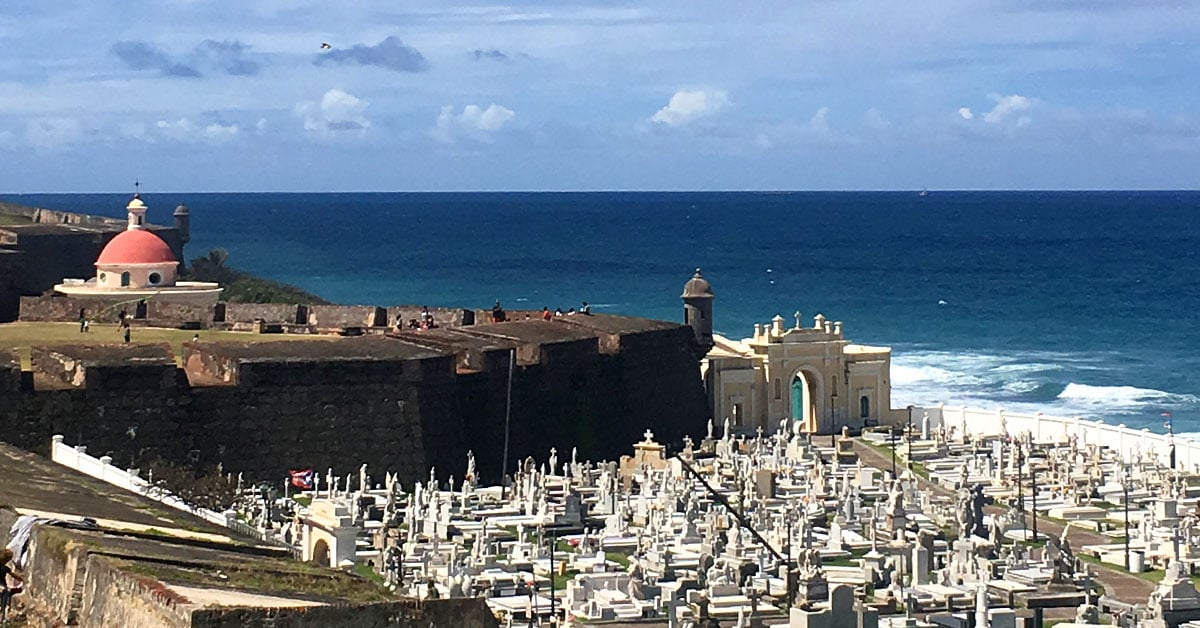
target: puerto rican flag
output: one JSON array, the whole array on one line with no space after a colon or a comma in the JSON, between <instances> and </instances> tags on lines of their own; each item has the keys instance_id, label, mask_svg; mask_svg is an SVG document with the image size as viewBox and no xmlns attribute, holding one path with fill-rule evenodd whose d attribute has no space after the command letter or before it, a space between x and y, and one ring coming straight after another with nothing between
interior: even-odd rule
<instances>
[{"instance_id":1,"label":"puerto rican flag","mask_svg":"<svg viewBox=\"0 0 1200 628\"><path fill-rule=\"evenodd\" d=\"M314 470L310 468L302 470L289 470L289 476L292 485L303 490L312 490L314 487Z\"/></svg>"}]
</instances>

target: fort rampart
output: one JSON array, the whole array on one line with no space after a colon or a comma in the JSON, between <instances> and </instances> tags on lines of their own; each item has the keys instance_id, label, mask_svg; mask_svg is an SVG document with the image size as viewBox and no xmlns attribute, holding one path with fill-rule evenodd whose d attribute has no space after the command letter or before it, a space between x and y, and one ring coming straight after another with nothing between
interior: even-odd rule
<instances>
[{"instance_id":1,"label":"fort rampart","mask_svg":"<svg viewBox=\"0 0 1200 628\"><path fill-rule=\"evenodd\" d=\"M427 476L433 465L441 478L464 476L467 450L473 450L485 482L499 481L511 363L510 462L530 455L544 459L552 446L565 453L577 445L581 458L616 458L649 427L665 442L679 441L686 432L698 433L707 416L692 329L681 325L614 316L578 316L550 322L535 320L357 338L266 343L187 343L177 361L168 346L64 346L33 350L33 372L21 374L15 356L0 360L0 428L12 444L44 453L54 433L87 446L93 455L111 455L115 464L136 467L158 457L182 463L217 464L259 479L279 480L287 469L313 467L347 474L365 462L377 473L394 470L407 483Z\"/></svg>"}]
</instances>

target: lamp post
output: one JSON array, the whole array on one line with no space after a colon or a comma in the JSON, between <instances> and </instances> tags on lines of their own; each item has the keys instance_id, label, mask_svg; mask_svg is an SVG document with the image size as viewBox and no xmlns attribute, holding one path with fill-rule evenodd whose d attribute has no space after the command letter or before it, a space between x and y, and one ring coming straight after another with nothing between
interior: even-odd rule
<instances>
[{"instance_id":1,"label":"lamp post","mask_svg":"<svg viewBox=\"0 0 1200 628\"><path fill-rule=\"evenodd\" d=\"M907 433L906 437L907 447L906 458L908 468L911 472L913 463L911 447L913 427L912 420L913 406L911 404L907 408L908 413L907 418Z\"/></svg>"},{"instance_id":2,"label":"lamp post","mask_svg":"<svg viewBox=\"0 0 1200 628\"><path fill-rule=\"evenodd\" d=\"M1173 423L1172 412L1163 412L1162 416L1167 417L1164 425L1168 431L1169 459L1169 466L1173 471L1176 467L1176 449L1174 439Z\"/></svg>"},{"instance_id":3,"label":"lamp post","mask_svg":"<svg viewBox=\"0 0 1200 628\"><path fill-rule=\"evenodd\" d=\"M792 532L792 527L795 516L795 503L793 499L789 499L789 506L786 519L787 527L786 560L786 576L785 585L787 588L787 597L789 610L794 604L795 585L793 569Z\"/></svg>"},{"instance_id":4,"label":"lamp post","mask_svg":"<svg viewBox=\"0 0 1200 628\"><path fill-rule=\"evenodd\" d=\"M1128 464L1126 463L1122 468L1122 475L1124 523L1124 547L1125 567L1127 571L1130 570L1130 550L1129 527L1129 485L1130 475L1128 471Z\"/></svg>"},{"instance_id":5,"label":"lamp post","mask_svg":"<svg viewBox=\"0 0 1200 628\"><path fill-rule=\"evenodd\" d=\"M513 373L515 368L516 356L516 350L514 347L510 353L509 366L507 376L504 434L502 461L501 488L501 498L502 502L506 498L507 480L507 464L509 449L510 427L512 393Z\"/></svg>"},{"instance_id":6,"label":"lamp post","mask_svg":"<svg viewBox=\"0 0 1200 628\"><path fill-rule=\"evenodd\" d=\"M1023 488L1023 460L1022 451L1019 440L1014 440L1014 446L1016 458L1017 470L1017 490L1018 494L1017 509L1021 517L1021 524L1022 530L1024 530L1025 518Z\"/></svg>"},{"instance_id":7,"label":"lamp post","mask_svg":"<svg viewBox=\"0 0 1200 628\"><path fill-rule=\"evenodd\" d=\"M556 607L555 590L556 589L555 576L557 571L555 559L555 552L557 541L557 531L553 531L550 548L550 599L551 621L554 621Z\"/></svg>"},{"instance_id":8,"label":"lamp post","mask_svg":"<svg viewBox=\"0 0 1200 628\"><path fill-rule=\"evenodd\" d=\"M1031 496L1032 498L1032 517L1033 539L1035 543L1038 539L1037 498L1038 490L1036 479L1036 471L1031 458L1030 463Z\"/></svg>"},{"instance_id":9,"label":"lamp post","mask_svg":"<svg viewBox=\"0 0 1200 628\"><path fill-rule=\"evenodd\" d=\"M838 397L836 384L831 394L831 447L835 448L833 455L833 459L836 460L837 456L835 439L837 430L837 410Z\"/></svg>"},{"instance_id":10,"label":"lamp post","mask_svg":"<svg viewBox=\"0 0 1200 628\"><path fill-rule=\"evenodd\" d=\"M889 427L889 433L891 444L891 469L892 477L896 478L896 435L898 426L894 425Z\"/></svg>"},{"instance_id":11,"label":"lamp post","mask_svg":"<svg viewBox=\"0 0 1200 628\"><path fill-rule=\"evenodd\" d=\"M529 622L528 624L529 628L535 628L536 604L535 592L536 582L536 575L531 580L527 582L529 594Z\"/></svg>"}]
</instances>

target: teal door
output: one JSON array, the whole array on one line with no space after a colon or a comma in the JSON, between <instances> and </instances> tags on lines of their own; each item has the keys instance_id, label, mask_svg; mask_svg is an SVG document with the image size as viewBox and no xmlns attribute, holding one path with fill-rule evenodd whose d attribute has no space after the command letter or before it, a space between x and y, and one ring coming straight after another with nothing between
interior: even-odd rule
<instances>
[{"instance_id":1,"label":"teal door","mask_svg":"<svg viewBox=\"0 0 1200 628\"><path fill-rule=\"evenodd\" d=\"M793 421L802 421L807 418L804 409L806 408L805 389L805 382L801 376L797 375L793 380L791 384L791 417Z\"/></svg>"}]
</instances>

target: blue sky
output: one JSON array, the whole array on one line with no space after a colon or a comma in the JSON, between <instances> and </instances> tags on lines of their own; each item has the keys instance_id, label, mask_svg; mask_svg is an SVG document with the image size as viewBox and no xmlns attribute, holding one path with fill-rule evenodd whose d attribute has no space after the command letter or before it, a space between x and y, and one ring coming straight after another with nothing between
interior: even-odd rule
<instances>
[{"instance_id":1,"label":"blue sky","mask_svg":"<svg viewBox=\"0 0 1200 628\"><path fill-rule=\"evenodd\" d=\"M122 191L139 178L149 191L208 191L694 189L1200 188L1200 3L1189 0L761 0L751 3L668 0L645 4L575 0L519 0L506 4L411 1L4 0L0 9L0 191Z\"/></svg>"}]
</instances>

